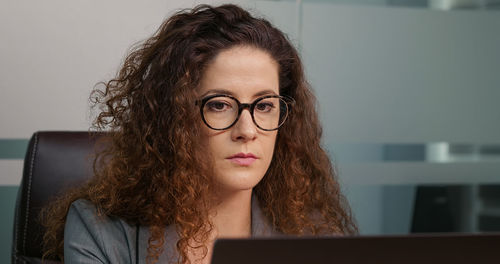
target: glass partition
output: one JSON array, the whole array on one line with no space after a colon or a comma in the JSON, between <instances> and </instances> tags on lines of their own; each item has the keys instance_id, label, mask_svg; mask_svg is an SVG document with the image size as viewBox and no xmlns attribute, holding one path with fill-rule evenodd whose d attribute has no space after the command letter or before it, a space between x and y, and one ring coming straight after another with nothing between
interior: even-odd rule
<instances>
[{"instance_id":1,"label":"glass partition","mask_svg":"<svg viewBox=\"0 0 500 264\"><path fill-rule=\"evenodd\" d=\"M497 1L257 1L252 4L287 33L300 49L309 80L318 98L320 115L324 126L324 144L337 166L342 184L360 226L361 234L393 234L415 232L469 232L500 231L500 71L500 18Z\"/></svg>"}]
</instances>

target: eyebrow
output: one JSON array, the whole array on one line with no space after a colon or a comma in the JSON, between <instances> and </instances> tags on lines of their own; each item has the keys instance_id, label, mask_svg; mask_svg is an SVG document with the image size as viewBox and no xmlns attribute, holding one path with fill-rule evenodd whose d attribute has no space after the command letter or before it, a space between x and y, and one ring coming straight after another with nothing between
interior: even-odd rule
<instances>
[{"instance_id":1,"label":"eyebrow","mask_svg":"<svg viewBox=\"0 0 500 264\"><path fill-rule=\"evenodd\" d=\"M204 93L202 96L203 97L207 96L209 94L221 94L230 95L234 97L236 97L234 93L228 90L222 89L213 89ZM265 95L277 95L274 90L269 89L265 89L267 90L263 90L253 95L253 97L257 97Z\"/></svg>"}]
</instances>

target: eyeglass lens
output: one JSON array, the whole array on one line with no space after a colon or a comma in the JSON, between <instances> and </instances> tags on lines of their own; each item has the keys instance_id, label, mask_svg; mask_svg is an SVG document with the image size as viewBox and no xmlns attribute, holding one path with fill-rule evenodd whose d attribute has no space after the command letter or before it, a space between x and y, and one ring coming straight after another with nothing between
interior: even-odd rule
<instances>
[{"instance_id":1,"label":"eyeglass lens","mask_svg":"<svg viewBox=\"0 0 500 264\"><path fill-rule=\"evenodd\" d=\"M205 120L209 126L215 129L225 129L231 126L238 118L239 106L237 101L230 97L218 96L210 99L206 102L203 108L203 114ZM272 130L278 128L283 123L286 118L287 112L287 105L285 101L277 97L269 97L258 99L254 102L255 105L253 111L253 120L257 126L265 130Z\"/></svg>"}]
</instances>

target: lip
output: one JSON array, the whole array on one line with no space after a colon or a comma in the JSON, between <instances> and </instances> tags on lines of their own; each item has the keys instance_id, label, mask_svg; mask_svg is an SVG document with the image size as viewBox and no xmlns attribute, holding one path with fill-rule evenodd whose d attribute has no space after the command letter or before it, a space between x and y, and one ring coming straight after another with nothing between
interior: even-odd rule
<instances>
[{"instance_id":1,"label":"lip","mask_svg":"<svg viewBox=\"0 0 500 264\"><path fill-rule=\"evenodd\" d=\"M238 153L226 158L228 160L237 165L244 166L249 166L259 158L252 153L245 153L239 152L241 153Z\"/></svg>"}]
</instances>

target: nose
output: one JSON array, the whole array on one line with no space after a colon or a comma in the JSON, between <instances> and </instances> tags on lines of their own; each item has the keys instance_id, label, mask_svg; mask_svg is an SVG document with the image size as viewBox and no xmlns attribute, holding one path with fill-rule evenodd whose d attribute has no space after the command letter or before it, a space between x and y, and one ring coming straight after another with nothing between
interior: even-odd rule
<instances>
[{"instance_id":1,"label":"nose","mask_svg":"<svg viewBox=\"0 0 500 264\"><path fill-rule=\"evenodd\" d=\"M249 110L248 109L244 109L241 114L237 122L233 127L231 131L231 137L233 141L241 141L245 142L253 140L256 137L257 133L257 128L252 119L252 117Z\"/></svg>"}]
</instances>

